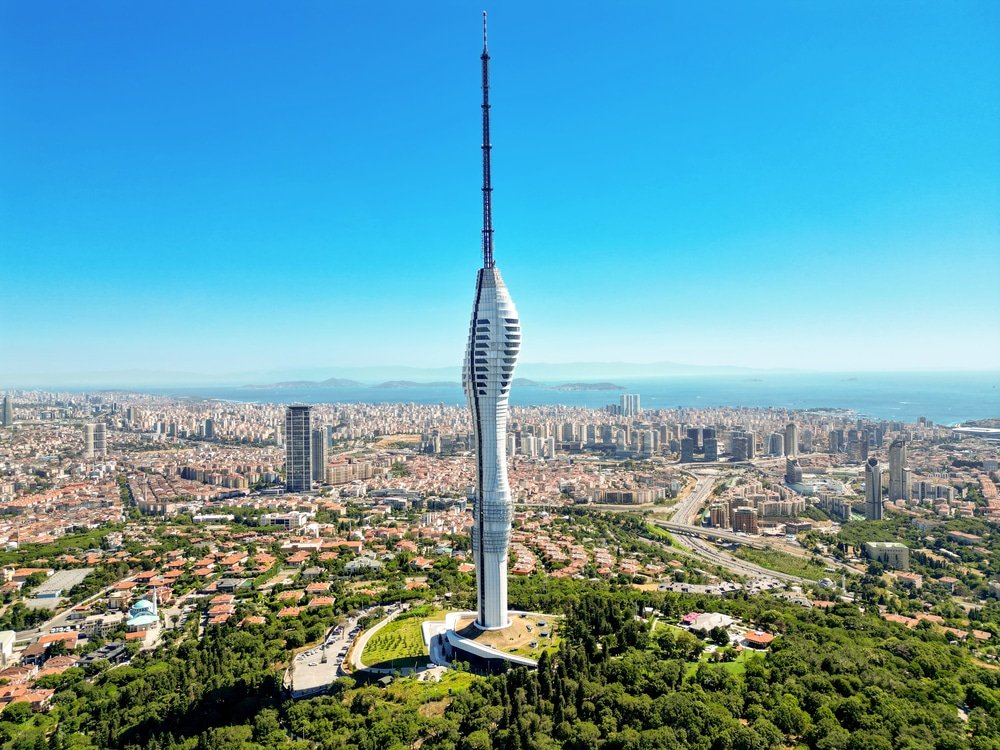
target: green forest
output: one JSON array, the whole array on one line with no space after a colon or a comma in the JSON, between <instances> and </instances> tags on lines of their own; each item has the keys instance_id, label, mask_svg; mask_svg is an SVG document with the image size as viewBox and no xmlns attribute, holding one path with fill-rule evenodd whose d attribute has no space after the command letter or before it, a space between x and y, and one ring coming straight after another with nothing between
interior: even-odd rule
<instances>
[{"instance_id":1,"label":"green forest","mask_svg":"<svg viewBox=\"0 0 1000 750\"><path fill-rule=\"evenodd\" d=\"M566 614L561 650L545 653L537 671L518 669L490 678L458 673L439 685L403 677L387 688L347 678L340 678L325 696L294 702L283 694L280 681L288 656L287 623L209 629L202 640L192 638L137 657L130 665L85 673L80 668L46 678L57 692L51 714L30 716L16 703L0 715L0 741L10 749L241 750L329 748L455 750L622 750L696 748L703 750L761 750L786 747L822 750L1000 750L1000 671L975 663L963 645L952 644L929 626L908 630L846 602L825 610L803 608L769 596L727 599L640 591L630 587L539 576L511 581L511 607ZM770 650L741 658L742 670L701 658L704 644L696 635L670 627L650 628L650 620L636 616L652 606L663 622L675 622L687 611L720 611L778 635Z\"/></svg>"}]
</instances>

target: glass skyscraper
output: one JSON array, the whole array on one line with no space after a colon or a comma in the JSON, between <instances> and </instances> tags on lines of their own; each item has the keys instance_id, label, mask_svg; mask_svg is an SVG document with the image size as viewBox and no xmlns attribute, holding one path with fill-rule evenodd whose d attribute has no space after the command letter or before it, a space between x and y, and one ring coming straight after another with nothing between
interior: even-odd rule
<instances>
[{"instance_id":1,"label":"glass skyscraper","mask_svg":"<svg viewBox=\"0 0 1000 750\"><path fill-rule=\"evenodd\" d=\"M312 489L311 413L311 407L306 405L291 405L286 408L285 419L285 453L286 475L285 480L286 490L290 492L304 492Z\"/></svg>"}]
</instances>

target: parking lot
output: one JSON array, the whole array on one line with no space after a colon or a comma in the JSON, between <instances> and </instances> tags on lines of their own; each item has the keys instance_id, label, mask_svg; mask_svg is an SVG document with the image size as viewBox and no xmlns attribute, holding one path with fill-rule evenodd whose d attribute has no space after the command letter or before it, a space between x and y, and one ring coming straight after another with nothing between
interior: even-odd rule
<instances>
[{"instance_id":1,"label":"parking lot","mask_svg":"<svg viewBox=\"0 0 1000 750\"><path fill-rule=\"evenodd\" d=\"M32 592L32 597L24 601L25 606L32 609L55 609L72 588L83 581L94 568L78 568L57 571L49 577Z\"/></svg>"},{"instance_id":2,"label":"parking lot","mask_svg":"<svg viewBox=\"0 0 1000 750\"><path fill-rule=\"evenodd\" d=\"M373 612L375 608L370 608L360 612L329 632L323 643L296 655L291 668L291 689L294 696L317 692L342 674L341 667L345 661L349 650L354 640L361 632L357 623L359 619Z\"/></svg>"}]
</instances>

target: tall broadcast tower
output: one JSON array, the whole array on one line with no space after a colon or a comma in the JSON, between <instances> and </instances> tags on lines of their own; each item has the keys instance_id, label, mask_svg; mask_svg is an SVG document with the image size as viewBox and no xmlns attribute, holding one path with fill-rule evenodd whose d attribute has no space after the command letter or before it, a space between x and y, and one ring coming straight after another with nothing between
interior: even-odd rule
<instances>
[{"instance_id":1,"label":"tall broadcast tower","mask_svg":"<svg viewBox=\"0 0 1000 750\"><path fill-rule=\"evenodd\" d=\"M494 261L493 244L489 84L489 57L486 41L486 15L484 11L484 45L482 54L483 182L483 218L482 241L483 267L478 271L475 298L463 371L463 384L472 414L477 475L472 542L477 578L478 614L476 625L481 629L499 629L509 625L507 606L507 562L511 526L512 502L507 473L506 442L509 392L520 344L520 326L517 311Z\"/></svg>"}]
</instances>

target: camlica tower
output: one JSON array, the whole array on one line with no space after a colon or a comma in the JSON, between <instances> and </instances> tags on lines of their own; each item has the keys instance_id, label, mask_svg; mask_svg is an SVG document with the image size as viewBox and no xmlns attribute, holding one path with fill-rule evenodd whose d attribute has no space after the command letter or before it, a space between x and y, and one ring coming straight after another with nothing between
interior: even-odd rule
<instances>
[{"instance_id":1,"label":"camlica tower","mask_svg":"<svg viewBox=\"0 0 1000 750\"><path fill-rule=\"evenodd\" d=\"M512 502L507 473L507 444L508 398L521 340L518 314L494 260L492 208L489 84L489 57L486 41L486 16L484 12L484 45L482 55L483 188L482 268L478 271L474 303L463 369L463 385L472 415L476 472L472 545L476 569L478 615L475 625L483 630L501 629L509 624L507 605L507 567L512 515Z\"/></svg>"}]
</instances>

